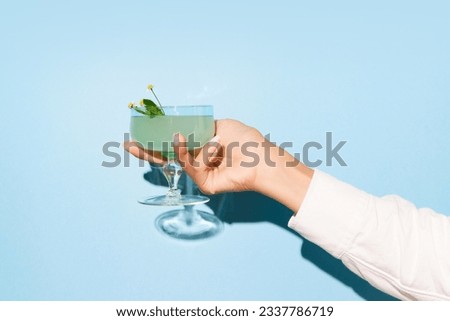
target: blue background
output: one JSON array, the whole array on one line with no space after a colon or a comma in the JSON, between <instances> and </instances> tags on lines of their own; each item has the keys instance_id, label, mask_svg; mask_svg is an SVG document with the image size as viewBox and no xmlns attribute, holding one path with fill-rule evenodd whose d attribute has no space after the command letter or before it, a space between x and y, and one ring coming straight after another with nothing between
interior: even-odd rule
<instances>
[{"instance_id":1,"label":"blue background","mask_svg":"<svg viewBox=\"0 0 450 321\"><path fill-rule=\"evenodd\" d=\"M285 228L286 212L273 207L261 208L244 198L219 236L203 242L179 242L160 235L152 225L157 214L166 210L138 205L136 198L164 191L142 179L147 170L131 159L130 167L102 168L102 161L111 161L101 150L108 141L121 142L129 124L128 102L143 97L147 83L154 83L161 100L167 104L213 103L217 118L236 118L260 129L278 142L293 141L295 153L309 140L325 143L325 133L332 130L335 141L348 140L341 153L348 165L320 168L375 195L398 194L417 204L450 214L449 200L450 40L450 7L446 1L277 1L11 1L0 6L1 53L0 93L2 101L0 115L2 145L0 167L0 299L7 300L337 300L387 299L330 257ZM324 157L319 151L311 156Z\"/></svg>"}]
</instances>

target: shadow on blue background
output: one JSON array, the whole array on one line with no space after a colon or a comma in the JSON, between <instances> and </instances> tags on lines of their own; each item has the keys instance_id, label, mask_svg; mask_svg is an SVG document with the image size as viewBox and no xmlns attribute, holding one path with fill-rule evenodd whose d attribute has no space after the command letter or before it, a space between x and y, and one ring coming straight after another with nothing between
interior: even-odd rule
<instances>
[{"instance_id":1,"label":"shadow on blue background","mask_svg":"<svg viewBox=\"0 0 450 321\"><path fill-rule=\"evenodd\" d=\"M292 215L292 211L281 204L261 194L254 192L241 192L239 193L227 193L216 195L207 195L211 200L207 204L222 221L229 224L236 223L246 223L269 222L282 228L287 232L292 233L300 238L302 242L300 253L303 258L308 260L314 264L319 268L355 291L362 299L373 301L391 301L396 299L380 291L372 286L366 281L356 275L343 265L341 261L335 258L318 246L302 237L287 226L289 220ZM144 174L144 179L150 183L161 186L167 186L167 182L158 166L151 166L152 170ZM187 175L182 175L179 185L182 189L186 185ZM193 193L200 193L198 189Z\"/></svg>"}]
</instances>

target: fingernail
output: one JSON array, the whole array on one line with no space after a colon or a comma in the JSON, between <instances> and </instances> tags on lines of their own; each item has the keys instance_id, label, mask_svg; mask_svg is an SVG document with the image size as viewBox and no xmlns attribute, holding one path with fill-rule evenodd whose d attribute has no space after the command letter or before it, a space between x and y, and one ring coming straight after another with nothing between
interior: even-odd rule
<instances>
[{"instance_id":1,"label":"fingernail","mask_svg":"<svg viewBox=\"0 0 450 321\"><path fill-rule=\"evenodd\" d=\"M216 143L220 141L220 136L217 135L213 137L210 141L211 142Z\"/></svg>"},{"instance_id":2,"label":"fingernail","mask_svg":"<svg viewBox=\"0 0 450 321\"><path fill-rule=\"evenodd\" d=\"M179 144L179 135L180 135L179 133L175 133L173 136L173 144L174 146L178 146Z\"/></svg>"}]
</instances>

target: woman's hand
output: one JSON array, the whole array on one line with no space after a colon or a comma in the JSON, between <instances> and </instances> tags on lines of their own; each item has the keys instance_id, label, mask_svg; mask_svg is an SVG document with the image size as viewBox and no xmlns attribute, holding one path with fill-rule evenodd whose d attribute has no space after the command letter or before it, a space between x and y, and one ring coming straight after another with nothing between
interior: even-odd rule
<instances>
[{"instance_id":1,"label":"woman's hand","mask_svg":"<svg viewBox=\"0 0 450 321\"><path fill-rule=\"evenodd\" d=\"M195 155L191 155L186 148L186 144L185 137L179 134L175 135L174 140L174 149L178 157L178 160L186 172L195 182L203 193L211 194L234 191L232 192L255 190L258 173L258 165L254 158L259 152L258 147L264 142L264 138L259 131L240 122L235 120L216 120L216 136L208 143ZM245 147L248 152L246 155L242 153ZM253 144L255 147L248 146Z\"/></svg>"},{"instance_id":2,"label":"woman's hand","mask_svg":"<svg viewBox=\"0 0 450 321\"><path fill-rule=\"evenodd\" d=\"M185 138L181 134L174 135L174 149L181 165L202 191L207 194L212 194L224 192L257 191L280 202L294 211L298 210L309 186L313 171L298 161L289 153L267 141L259 131L236 120L216 120L216 136L193 155L187 150ZM125 142L125 148L135 156L153 163L162 164L164 160L160 153L143 149L133 142Z\"/></svg>"},{"instance_id":3,"label":"woman's hand","mask_svg":"<svg viewBox=\"0 0 450 321\"><path fill-rule=\"evenodd\" d=\"M187 150L184 137L178 134L174 136L174 148L180 163L202 191L207 194L213 194L223 192L253 190L257 170L256 166L249 166L245 167L239 166L243 163L252 161L252 157L242 155L240 149L250 142L255 142L259 145L264 142L264 138L259 131L240 122L235 120L215 120L215 137L193 155ZM124 148L130 153L136 157L157 164L162 164L166 161L160 152L143 149L137 142L124 142Z\"/></svg>"}]
</instances>

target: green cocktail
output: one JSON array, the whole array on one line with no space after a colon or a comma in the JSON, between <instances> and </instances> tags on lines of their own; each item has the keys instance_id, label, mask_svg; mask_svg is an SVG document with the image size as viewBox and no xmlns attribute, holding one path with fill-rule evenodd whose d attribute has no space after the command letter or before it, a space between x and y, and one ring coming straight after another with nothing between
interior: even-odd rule
<instances>
[{"instance_id":1,"label":"green cocktail","mask_svg":"<svg viewBox=\"0 0 450 321\"><path fill-rule=\"evenodd\" d=\"M187 144L188 150L193 150L201 147L207 143L214 135L214 120L212 116L204 115L185 116L183 115L172 115L156 116L152 118L141 116L143 115L139 114L131 117L131 123L130 127L132 138L137 142L145 149L162 152L165 157L169 159L175 158L172 145L173 135L180 132L187 140Z\"/></svg>"}]
</instances>

